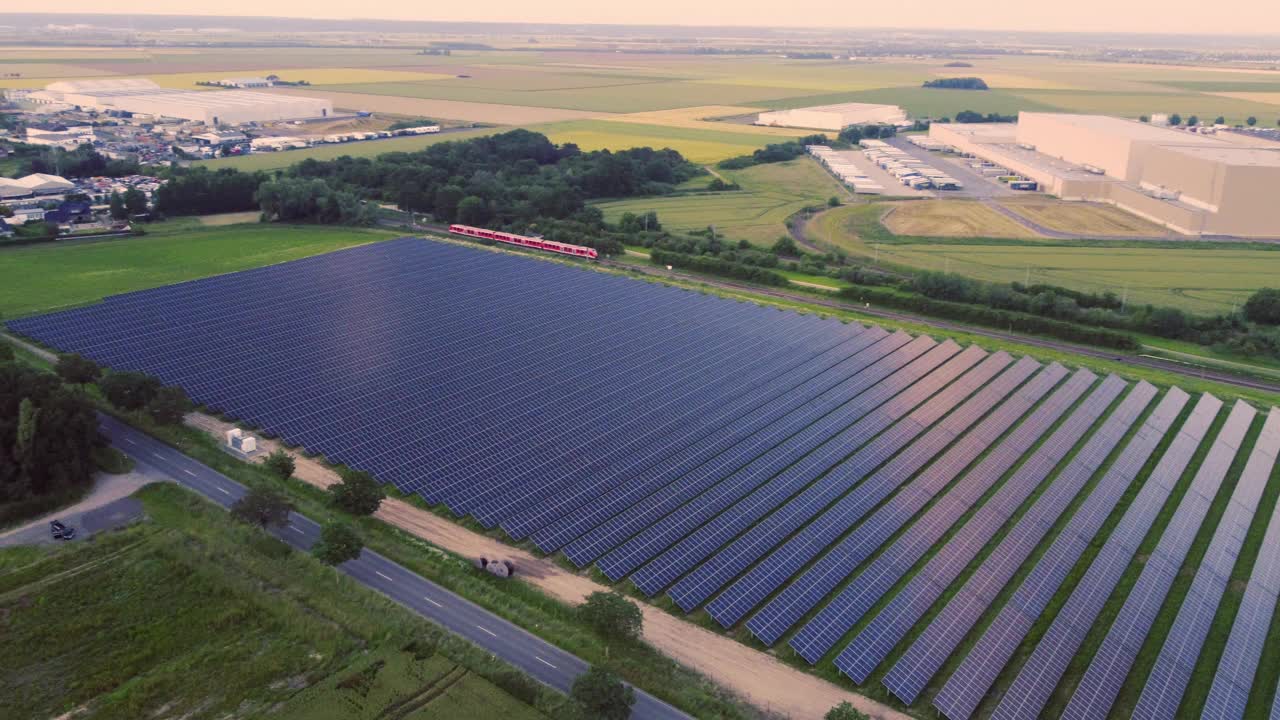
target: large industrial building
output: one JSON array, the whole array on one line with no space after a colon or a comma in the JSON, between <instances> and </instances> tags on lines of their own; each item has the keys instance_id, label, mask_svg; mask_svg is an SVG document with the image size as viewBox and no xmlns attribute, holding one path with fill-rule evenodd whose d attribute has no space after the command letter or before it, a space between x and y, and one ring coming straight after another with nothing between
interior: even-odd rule
<instances>
[{"instance_id":1,"label":"large industrial building","mask_svg":"<svg viewBox=\"0 0 1280 720\"><path fill-rule=\"evenodd\" d=\"M933 124L929 135L933 139L1037 181L1045 191L1065 199L1107 202L1182 234L1248 237L1280 237L1280 206L1274 200L1274 188L1280 187L1280 143L1227 131L1209 135L1107 116L1022 112L1017 123L969 124Z\"/></svg>"},{"instance_id":2,"label":"large industrial building","mask_svg":"<svg viewBox=\"0 0 1280 720\"><path fill-rule=\"evenodd\" d=\"M875 124L901 124L906 122L906 113L900 106L860 103L845 103L841 104L765 112L759 114L755 124L759 125L837 131L852 125Z\"/></svg>"},{"instance_id":3,"label":"large industrial building","mask_svg":"<svg viewBox=\"0 0 1280 720\"><path fill-rule=\"evenodd\" d=\"M332 113L332 104L330 100L240 90L192 91L163 88L151 80L128 78L54 82L43 90L29 93L26 100L37 103L54 103L105 112L112 111L182 119L213 125L232 125L244 123L329 117Z\"/></svg>"}]
</instances>

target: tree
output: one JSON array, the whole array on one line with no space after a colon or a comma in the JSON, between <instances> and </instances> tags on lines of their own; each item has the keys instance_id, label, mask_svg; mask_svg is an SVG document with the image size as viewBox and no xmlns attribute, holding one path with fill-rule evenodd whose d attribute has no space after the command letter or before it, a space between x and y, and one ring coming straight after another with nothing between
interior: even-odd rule
<instances>
[{"instance_id":1,"label":"tree","mask_svg":"<svg viewBox=\"0 0 1280 720\"><path fill-rule=\"evenodd\" d=\"M363 546L363 541L353 528L344 523L332 522L322 527L319 541L312 547L311 552L314 556L326 565L336 566L359 557Z\"/></svg>"},{"instance_id":2,"label":"tree","mask_svg":"<svg viewBox=\"0 0 1280 720\"><path fill-rule=\"evenodd\" d=\"M30 398L23 398L19 406L18 422L14 447L14 457L20 469L28 473L34 462L34 451L40 411Z\"/></svg>"},{"instance_id":3,"label":"tree","mask_svg":"<svg viewBox=\"0 0 1280 720\"><path fill-rule=\"evenodd\" d=\"M111 194L109 204L109 213L111 218L117 220L124 220L128 218L129 213L123 197L118 192L114 191Z\"/></svg>"},{"instance_id":4,"label":"tree","mask_svg":"<svg viewBox=\"0 0 1280 720\"><path fill-rule=\"evenodd\" d=\"M1214 123L1216 125L1225 125L1226 121L1224 116L1216 116Z\"/></svg>"},{"instance_id":5,"label":"tree","mask_svg":"<svg viewBox=\"0 0 1280 720\"><path fill-rule=\"evenodd\" d=\"M587 718L595 720L627 720L631 714L631 709L635 702L635 694L632 688L622 683L616 675L602 668L592 666L587 672L575 679L571 689L570 697L581 709Z\"/></svg>"},{"instance_id":6,"label":"tree","mask_svg":"<svg viewBox=\"0 0 1280 720\"><path fill-rule=\"evenodd\" d=\"M233 517L243 522L255 525L262 529L270 527L283 527L288 524L292 506L284 496L277 492L266 488L251 488L249 492L233 504L230 511Z\"/></svg>"},{"instance_id":7,"label":"tree","mask_svg":"<svg viewBox=\"0 0 1280 720\"><path fill-rule=\"evenodd\" d=\"M776 255L797 256L803 254L800 250L792 237L788 236L780 236L771 248L771 252Z\"/></svg>"},{"instance_id":8,"label":"tree","mask_svg":"<svg viewBox=\"0 0 1280 720\"><path fill-rule=\"evenodd\" d=\"M1244 305L1243 310L1246 319L1256 323L1270 325L1280 325L1280 289L1268 288L1262 288L1249 297Z\"/></svg>"},{"instance_id":9,"label":"tree","mask_svg":"<svg viewBox=\"0 0 1280 720\"><path fill-rule=\"evenodd\" d=\"M828 207L838 207L842 204L839 198L835 196L831 196L827 202Z\"/></svg>"},{"instance_id":10,"label":"tree","mask_svg":"<svg viewBox=\"0 0 1280 720\"><path fill-rule=\"evenodd\" d=\"M5 218L11 217L14 215L14 211L10 207L6 205L0 204L0 217Z\"/></svg>"},{"instance_id":11,"label":"tree","mask_svg":"<svg viewBox=\"0 0 1280 720\"><path fill-rule=\"evenodd\" d=\"M67 383L79 385L83 385L95 382L101 375L101 368L91 360L80 355L72 353L60 355L55 367L55 372Z\"/></svg>"},{"instance_id":12,"label":"tree","mask_svg":"<svg viewBox=\"0 0 1280 720\"><path fill-rule=\"evenodd\" d=\"M1257 118L1254 116L1250 116L1246 120L1246 124L1250 127L1254 127L1257 123Z\"/></svg>"},{"instance_id":13,"label":"tree","mask_svg":"<svg viewBox=\"0 0 1280 720\"><path fill-rule=\"evenodd\" d=\"M1182 124L1182 118L1179 113L1174 113L1169 116L1168 121L1171 126L1178 126Z\"/></svg>"},{"instance_id":14,"label":"tree","mask_svg":"<svg viewBox=\"0 0 1280 720\"><path fill-rule=\"evenodd\" d=\"M457 206L456 214L457 222L468 225L481 226L487 223L489 219L489 212L485 202L482 198L471 195L461 199Z\"/></svg>"},{"instance_id":15,"label":"tree","mask_svg":"<svg viewBox=\"0 0 1280 720\"><path fill-rule=\"evenodd\" d=\"M870 720L868 715L858 710L848 701L844 701L839 704L831 708L824 716L824 720Z\"/></svg>"},{"instance_id":16,"label":"tree","mask_svg":"<svg viewBox=\"0 0 1280 720\"><path fill-rule=\"evenodd\" d=\"M341 481L329 488L330 495L335 505L342 509L355 515L364 516L374 514L385 497L385 490L380 483L368 473L344 468L340 472Z\"/></svg>"},{"instance_id":17,"label":"tree","mask_svg":"<svg viewBox=\"0 0 1280 720\"><path fill-rule=\"evenodd\" d=\"M129 215L136 215L145 214L148 209L148 202L144 193L140 190L134 187L128 187L123 196L123 201Z\"/></svg>"},{"instance_id":18,"label":"tree","mask_svg":"<svg viewBox=\"0 0 1280 720\"><path fill-rule=\"evenodd\" d=\"M1139 121L1143 123L1149 123L1151 118L1147 115L1142 115L1139 117Z\"/></svg>"},{"instance_id":19,"label":"tree","mask_svg":"<svg viewBox=\"0 0 1280 720\"><path fill-rule=\"evenodd\" d=\"M296 469L296 462L294 458L282 449L277 449L268 455L263 462L263 466L272 474L283 480L287 480L292 476Z\"/></svg>"},{"instance_id":20,"label":"tree","mask_svg":"<svg viewBox=\"0 0 1280 720\"><path fill-rule=\"evenodd\" d=\"M147 405L147 411L155 422L162 425L176 425L181 423L186 414L191 409L191 404L186 394L180 387L166 386L158 389L152 399Z\"/></svg>"},{"instance_id":21,"label":"tree","mask_svg":"<svg viewBox=\"0 0 1280 720\"><path fill-rule=\"evenodd\" d=\"M127 371L111 371L104 376L98 384L106 399L118 408L125 410L137 410L146 407L155 397L161 385L158 380L142 373Z\"/></svg>"},{"instance_id":22,"label":"tree","mask_svg":"<svg viewBox=\"0 0 1280 720\"><path fill-rule=\"evenodd\" d=\"M1194 127L1199 125L1199 121L1198 116L1192 115L1187 118L1186 123L1187 127Z\"/></svg>"},{"instance_id":23,"label":"tree","mask_svg":"<svg viewBox=\"0 0 1280 720\"><path fill-rule=\"evenodd\" d=\"M617 592L596 591L590 594L577 610L581 618L603 635L631 641L639 639L642 629L643 615L639 607Z\"/></svg>"}]
</instances>

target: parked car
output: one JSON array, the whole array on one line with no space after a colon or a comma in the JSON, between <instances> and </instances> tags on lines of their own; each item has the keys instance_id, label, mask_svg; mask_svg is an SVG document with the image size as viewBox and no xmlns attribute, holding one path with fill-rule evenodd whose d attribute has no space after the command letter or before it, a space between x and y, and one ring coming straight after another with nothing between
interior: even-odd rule
<instances>
[{"instance_id":1,"label":"parked car","mask_svg":"<svg viewBox=\"0 0 1280 720\"><path fill-rule=\"evenodd\" d=\"M72 527L68 527L60 521L55 520L51 522L51 533L54 539L63 540L70 540L74 538L76 534L76 530Z\"/></svg>"}]
</instances>

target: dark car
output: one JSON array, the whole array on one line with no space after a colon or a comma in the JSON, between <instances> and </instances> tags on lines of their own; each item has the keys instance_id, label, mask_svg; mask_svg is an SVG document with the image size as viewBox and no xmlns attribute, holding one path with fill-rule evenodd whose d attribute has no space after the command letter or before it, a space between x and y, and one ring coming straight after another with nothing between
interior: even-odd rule
<instances>
[{"instance_id":1,"label":"dark car","mask_svg":"<svg viewBox=\"0 0 1280 720\"><path fill-rule=\"evenodd\" d=\"M51 533L54 539L63 540L69 540L74 538L76 533L75 529L66 525L56 520L51 522Z\"/></svg>"}]
</instances>

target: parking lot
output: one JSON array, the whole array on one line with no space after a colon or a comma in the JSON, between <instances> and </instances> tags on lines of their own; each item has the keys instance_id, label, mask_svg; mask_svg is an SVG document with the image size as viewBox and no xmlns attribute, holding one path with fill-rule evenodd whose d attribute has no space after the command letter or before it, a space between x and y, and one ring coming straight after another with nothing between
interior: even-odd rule
<instances>
[{"instance_id":1,"label":"parking lot","mask_svg":"<svg viewBox=\"0 0 1280 720\"><path fill-rule=\"evenodd\" d=\"M890 145L900 149L918 159L928 163L952 176L965 186L961 190L936 193L942 197L962 197L984 199L1013 196L1020 194L994 178L984 176L972 170L967 164L967 159L954 154L947 154L929 151L914 145L902 137L895 137L885 141Z\"/></svg>"}]
</instances>

